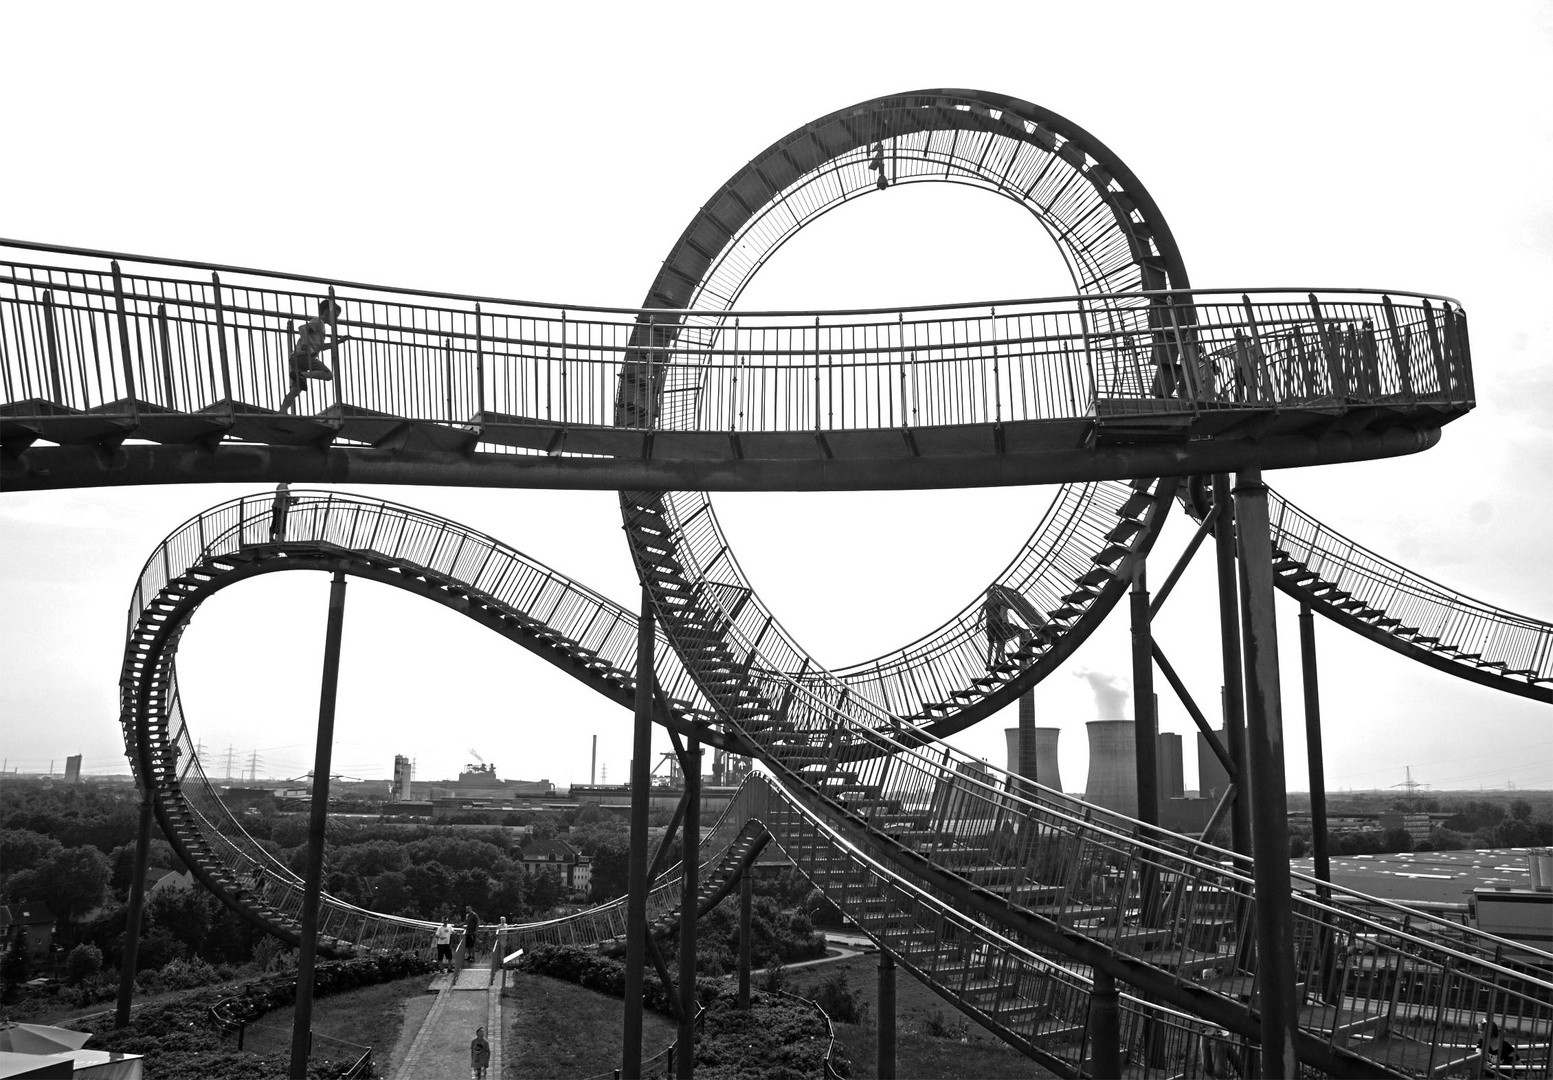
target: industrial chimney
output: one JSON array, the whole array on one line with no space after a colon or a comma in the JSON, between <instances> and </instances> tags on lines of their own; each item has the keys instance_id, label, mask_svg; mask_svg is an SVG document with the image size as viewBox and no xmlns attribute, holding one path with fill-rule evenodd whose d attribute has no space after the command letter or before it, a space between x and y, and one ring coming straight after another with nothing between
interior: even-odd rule
<instances>
[{"instance_id":1,"label":"industrial chimney","mask_svg":"<svg viewBox=\"0 0 1553 1080\"><path fill-rule=\"evenodd\" d=\"M1061 729L1053 727L1040 727L1034 729L1035 738L1036 770L1035 782L1056 791L1062 791L1057 752L1057 744ZM1005 728L1008 758L1007 772L1019 775L1019 728Z\"/></svg>"},{"instance_id":2,"label":"industrial chimney","mask_svg":"<svg viewBox=\"0 0 1553 1080\"><path fill-rule=\"evenodd\" d=\"M1136 738L1134 720L1098 720L1087 722L1089 749L1089 768L1084 797L1086 801L1135 818L1138 809L1137 794Z\"/></svg>"}]
</instances>

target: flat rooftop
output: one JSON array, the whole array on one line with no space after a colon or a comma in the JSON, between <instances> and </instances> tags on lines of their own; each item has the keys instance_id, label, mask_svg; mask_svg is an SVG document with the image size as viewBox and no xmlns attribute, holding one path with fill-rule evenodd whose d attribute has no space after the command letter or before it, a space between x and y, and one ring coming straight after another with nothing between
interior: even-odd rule
<instances>
[{"instance_id":1,"label":"flat rooftop","mask_svg":"<svg viewBox=\"0 0 1553 1080\"><path fill-rule=\"evenodd\" d=\"M1529 889L1533 886L1527 857L1531 848L1439 851L1332 857L1331 874L1333 882L1379 898L1400 901L1466 903L1474 889L1501 887ZM1292 868L1303 873L1314 874L1312 858L1290 860Z\"/></svg>"}]
</instances>

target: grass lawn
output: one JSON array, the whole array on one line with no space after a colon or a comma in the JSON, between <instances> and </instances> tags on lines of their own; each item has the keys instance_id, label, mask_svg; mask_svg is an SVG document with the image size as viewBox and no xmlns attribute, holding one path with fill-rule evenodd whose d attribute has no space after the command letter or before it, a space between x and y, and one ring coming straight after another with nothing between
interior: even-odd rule
<instances>
[{"instance_id":1,"label":"grass lawn","mask_svg":"<svg viewBox=\"0 0 1553 1080\"><path fill-rule=\"evenodd\" d=\"M609 1073L620 1065L624 1002L560 980L509 970L508 989L503 998L503 1019L506 1029L504 1080L575 1080ZM676 1027L671 1019L649 1012L643 1018L643 1060L659 1052L676 1039Z\"/></svg>"},{"instance_id":2,"label":"grass lawn","mask_svg":"<svg viewBox=\"0 0 1553 1080\"><path fill-rule=\"evenodd\" d=\"M898 967L896 973L897 1074L902 1078L972 1078L1053 1077L1051 1073L964 1016L907 971ZM811 998L816 986L839 971L845 972L849 983L867 1009L863 1024L835 1024L837 1038L852 1066L853 1080L876 1077L878 956L873 953L788 971L787 991ZM962 1037L935 1037L927 1033L930 1027L960 1032Z\"/></svg>"},{"instance_id":3,"label":"grass lawn","mask_svg":"<svg viewBox=\"0 0 1553 1080\"><path fill-rule=\"evenodd\" d=\"M395 1065L392 1059L408 1010L412 1010L417 1024L424 1014L432 996L425 992L431 976L423 974L314 999L311 1026L317 1036L331 1037L373 1047L373 1058L376 1075L387 1076ZM245 1051L289 1054L295 1010L289 1007L271 1011L247 1028L244 1039ZM355 1055L348 1047L332 1046L325 1037L315 1040L314 1056L342 1060ZM227 1045L235 1048L235 1035L227 1037Z\"/></svg>"}]
</instances>

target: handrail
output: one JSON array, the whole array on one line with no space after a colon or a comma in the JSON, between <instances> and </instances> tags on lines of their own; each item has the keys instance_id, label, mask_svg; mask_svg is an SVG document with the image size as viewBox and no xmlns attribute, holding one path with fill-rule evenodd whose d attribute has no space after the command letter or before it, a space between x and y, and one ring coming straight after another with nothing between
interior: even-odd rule
<instances>
[{"instance_id":1,"label":"handrail","mask_svg":"<svg viewBox=\"0 0 1553 1080\"><path fill-rule=\"evenodd\" d=\"M652 426L665 430L754 433L889 430L1166 415L1190 409L1329 408L1349 402L1466 405L1472 393L1460 310L1418 294L1261 292L1254 303L1247 289L1087 295L1067 300L1000 303L985 309L960 305L882 312L728 313L550 308L515 302L374 291L362 295L330 285L343 309L335 334L346 336L328 359L337 377L336 421L362 416L445 425L474 425L473 436L494 448L514 423L614 428L633 379L649 368L656 387L673 386L690 394L685 407L654 407ZM325 290L317 282L285 279L262 288L222 279L188 280L125 275L113 265L66 268L0 261L0 337L6 340L0 396L9 406L4 422L87 413L95 420L144 425L164 410L209 421L230 438L235 404L263 412L280 408L298 324L312 317ZM1151 306L1163 300L1192 315L1184 327L1150 328ZM1183 374L1164 398L1152 388L1163 367ZM1104 304L1121 320L1098 326L1087 314ZM1197 358L1190 372L1169 358L1173 352ZM644 325L654 327L651 350L638 346Z\"/></svg>"}]
</instances>

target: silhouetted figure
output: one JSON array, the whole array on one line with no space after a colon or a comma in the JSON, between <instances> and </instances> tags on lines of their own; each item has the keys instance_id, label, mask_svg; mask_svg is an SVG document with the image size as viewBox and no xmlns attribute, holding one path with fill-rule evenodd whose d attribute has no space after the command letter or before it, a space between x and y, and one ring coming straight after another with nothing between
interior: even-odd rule
<instances>
[{"instance_id":1,"label":"silhouetted figure","mask_svg":"<svg viewBox=\"0 0 1553 1080\"><path fill-rule=\"evenodd\" d=\"M333 371L318 357L321 353L334 348L345 339L337 334L337 324L342 310L337 302L327 298L319 302L319 314L304 323L292 348L289 361L290 390L281 403L280 411L287 414L291 411L310 380L333 381ZM334 340L329 340L330 329L335 330Z\"/></svg>"},{"instance_id":2,"label":"silhouetted figure","mask_svg":"<svg viewBox=\"0 0 1553 1080\"><path fill-rule=\"evenodd\" d=\"M1213 1033L1202 1033L1201 1038L1203 1074L1215 1080L1226 1080L1226 1078L1238 1078L1242 1076L1241 1063L1239 1051L1232 1038L1227 1031L1221 1029Z\"/></svg>"},{"instance_id":3,"label":"silhouetted figure","mask_svg":"<svg viewBox=\"0 0 1553 1080\"><path fill-rule=\"evenodd\" d=\"M882 191L888 186L889 182L884 169L884 150L882 141L873 143L870 149L869 169L876 174L876 188Z\"/></svg>"},{"instance_id":4,"label":"silhouetted figure","mask_svg":"<svg viewBox=\"0 0 1553 1080\"><path fill-rule=\"evenodd\" d=\"M280 482L277 487L272 507L272 516L270 532L270 539L272 543L284 542L286 538L286 522L290 507L298 501L297 497L289 494L289 482Z\"/></svg>"},{"instance_id":5,"label":"silhouetted figure","mask_svg":"<svg viewBox=\"0 0 1553 1080\"><path fill-rule=\"evenodd\" d=\"M1517 1064L1518 1056L1515 1045L1503 1037L1496 1023L1486 1019L1483 1023L1483 1033L1479 1044L1484 1054L1485 1073L1489 1075L1503 1075L1497 1066L1513 1066Z\"/></svg>"},{"instance_id":6,"label":"silhouetted figure","mask_svg":"<svg viewBox=\"0 0 1553 1080\"><path fill-rule=\"evenodd\" d=\"M465 938L464 945L469 963L473 961L476 955L480 922L479 916L472 907L466 908Z\"/></svg>"}]
</instances>

